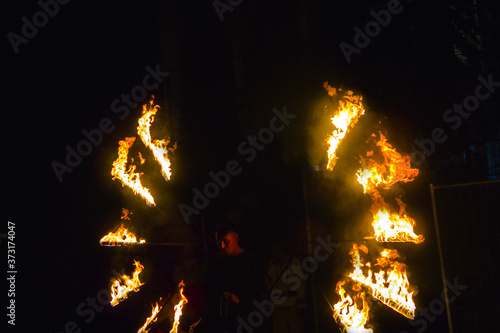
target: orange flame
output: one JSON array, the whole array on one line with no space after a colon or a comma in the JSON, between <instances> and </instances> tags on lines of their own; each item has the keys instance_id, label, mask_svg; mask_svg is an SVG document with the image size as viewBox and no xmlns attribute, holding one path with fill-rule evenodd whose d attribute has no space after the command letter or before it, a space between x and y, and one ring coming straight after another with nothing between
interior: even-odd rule
<instances>
[{"instance_id":1,"label":"orange flame","mask_svg":"<svg viewBox=\"0 0 500 333\"><path fill-rule=\"evenodd\" d=\"M145 199L149 206L155 205L154 199L147 188L143 187L139 177L143 174L135 173L136 166L132 165L127 169L126 167L128 159L128 154L129 150L132 146L136 138L134 137L126 137L125 140L120 140L119 143L118 153L118 157L113 163L113 167L111 173L113 179L119 179L123 186L128 186L133 190L134 194L138 194Z\"/></svg>"},{"instance_id":2,"label":"orange flame","mask_svg":"<svg viewBox=\"0 0 500 333\"><path fill-rule=\"evenodd\" d=\"M140 160L140 164L143 165L145 162L145 160L142 156L141 152L138 152L138 156Z\"/></svg>"},{"instance_id":3,"label":"orange flame","mask_svg":"<svg viewBox=\"0 0 500 333\"><path fill-rule=\"evenodd\" d=\"M181 299L178 304L174 307L175 313L174 319L174 323L170 333L177 333L178 331L178 327L180 323L180 318L182 315L182 309L184 304L188 302L187 298L184 296L183 292L183 288L185 285L182 280L179 284L180 291L179 292Z\"/></svg>"},{"instance_id":4,"label":"orange flame","mask_svg":"<svg viewBox=\"0 0 500 333\"><path fill-rule=\"evenodd\" d=\"M176 143L172 149L167 147L170 141L169 139L156 140L152 140L150 132L150 127L154 120L154 117L160 107L154 104L152 99L149 103L143 106L143 116L139 119L138 134L146 147L150 148L155 158L161 165L161 173L166 181L170 180L171 174L171 164L168 155L169 151L173 152L176 147Z\"/></svg>"},{"instance_id":5,"label":"orange flame","mask_svg":"<svg viewBox=\"0 0 500 333\"><path fill-rule=\"evenodd\" d=\"M336 292L340 295L340 299L334 306L334 314L333 316L339 325L342 325L344 333L373 333L373 329L368 329L364 327L369 317L368 313L369 307L365 299L365 292L358 292L354 299L349 296L343 286L347 281L339 281L336 286ZM362 300L362 309L359 309L356 303L357 298Z\"/></svg>"},{"instance_id":6,"label":"orange flame","mask_svg":"<svg viewBox=\"0 0 500 333\"><path fill-rule=\"evenodd\" d=\"M110 246L123 245L134 244L138 243L142 244L146 242L144 239L137 240L136 235L128 231L122 224L119 229L115 232L110 232L100 240L100 246Z\"/></svg>"},{"instance_id":7,"label":"orange flame","mask_svg":"<svg viewBox=\"0 0 500 333\"><path fill-rule=\"evenodd\" d=\"M384 160L383 164L378 163L370 156L374 154L371 152L367 154L367 158L360 157L361 168L356 173L358 182L364 187L364 193L374 190L377 186L381 185L386 189L399 181L408 182L413 181L420 171L417 169L412 169L409 155L402 156L388 143L384 135L380 132L380 140L376 143L381 149ZM374 133L371 137L375 137Z\"/></svg>"},{"instance_id":8,"label":"orange flame","mask_svg":"<svg viewBox=\"0 0 500 333\"><path fill-rule=\"evenodd\" d=\"M365 110L361 102L362 100L362 96L354 95L352 91L348 91L339 102L338 108L334 113L331 120L336 129L333 131L332 135L328 137L327 141L329 146L327 153L328 153L328 158L327 169L332 171L338 159L336 152L339 145L346 135L357 123L361 115L364 115ZM331 87L326 81L323 86L327 90L329 95L333 96L337 94L336 88Z\"/></svg>"},{"instance_id":9,"label":"orange flame","mask_svg":"<svg viewBox=\"0 0 500 333\"><path fill-rule=\"evenodd\" d=\"M123 215L119 218L126 220L124 219L129 220L131 219L127 216L130 214L134 214L133 213L124 208L122 208L122 213Z\"/></svg>"},{"instance_id":10,"label":"orange flame","mask_svg":"<svg viewBox=\"0 0 500 333\"><path fill-rule=\"evenodd\" d=\"M359 251L360 249L367 254L368 250L366 247L358 247L357 244L353 244L353 248L350 252L352 259L354 270L348 277L368 288L372 296L401 314L410 319L414 319L415 315L415 305L412 298L413 292L409 292L410 285L406 273L406 265L395 261L399 256L397 250L384 249L380 254L375 265L381 267L380 271L373 274L370 263L363 264ZM367 271L367 275L363 274L363 270Z\"/></svg>"},{"instance_id":11,"label":"orange flame","mask_svg":"<svg viewBox=\"0 0 500 333\"><path fill-rule=\"evenodd\" d=\"M145 333L149 332L150 328L148 328L149 325L157 320L156 315L160 312L161 308L157 302L156 305L157 306L152 306L152 315L146 319L146 321L144 325L139 329L137 333Z\"/></svg>"},{"instance_id":12,"label":"orange flame","mask_svg":"<svg viewBox=\"0 0 500 333\"><path fill-rule=\"evenodd\" d=\"M373 238L380 242L412 242L416 244L421 244L424 240L423 235L416 235L413 230L415 224L415 220L407 215L406 210L406 206L398 197L396 200L400 208L399 214L391 211L389 205L385 203L379 192L375 190L372 193L372 199L373 201L371 209L370 209L373 215L372 227L373 226L375 235L372 237L365 237L368 239Z\"/></svg>"},{"instance_id":13,"label":"orange flame","mask_svg":"<svg viewBox=\"0 0 500 333\"><path fill-rule=\"evenodd\" d=\"M112 298L110 304L113 306L115 306L128 297L128 293L133 292L131 291L137 292L144 283L140 282L139 275L144 268L138 261L133 261L136 268L133 274L132 278L126 275L121 276L122 284L119 279L115 279L112 283L111 290L111 296Z\"/></svg>"}]
</instances>

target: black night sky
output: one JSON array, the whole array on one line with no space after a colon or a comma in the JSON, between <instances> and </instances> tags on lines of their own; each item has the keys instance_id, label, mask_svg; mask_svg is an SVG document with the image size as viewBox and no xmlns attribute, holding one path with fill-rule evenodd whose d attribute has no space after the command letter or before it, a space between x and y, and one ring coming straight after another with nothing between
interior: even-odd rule
<instances>
[{"instance_id":1,"label":"black night sky","mask_svg":"<svg viewBox=\"0 0 500 333\"><path fill-rule=\"evenodd\" d=\"M164 294L177 292L179 271L187 271L185 261L191 248L209 271L216 259L214 229L225 219L242 227L242 246L269 260L268 244L281 239L298 258L308 257L307 230L315 247L317 237L329 236L342 245L307 281L309 293L305 332L340 332L325 297L333 304L338 300L334 285L349 271L349 240L360 240L370 229L370 200L355 179L359 156L367 153L370 134L382 132L399 152L409 154L419 149L417 142L428 142L438 127L447 139L433 145L431 154L418 164L421 173L413 183L399 184L386 193L401 195L417 224L415 233L426 235L424 244L387 244L401 252L416 288L417 319L425 318L419 311L440 297L443 286L429 186L498 180L500 176L500 131L498 83L489 85L491 93L473 113L454 113L454 120L443 120L444 112L474 93L482 78L500 82L499 49L500 13L498 3L476 0L477 8L464 1L330 1L326 0L270 1L167 1L8 1L2 2L2 28L3 134L2 174L6 179L0 234L8 233L8 221L15 223L15 326L7 324L9 317L2 315L9 332L136 332L151 312L151 304ZM367 112L340 148L340 159L333 172L324 171L328 120L322 106L330 100L322 84L326 81L334 87L361 93ZM130 154L142 153L147 162L137 169L157 202L154 208L111 177L111 166L117 155L118 141L133 136L137 138ZM137 119L153 94L160 109L151 130L152 138L169 138L178 145L172 156L172 179L166 183L154 158L137 136ZM116 307L86 304L108 286L116 271L132 275L134 259L145 265L142 288ZM101 247L98 239L119 227L123 207L132 212L128 227L151 243L181 243L185 246ZM200 190L234 160L241 170L186 222L178 205L195 206L193 189ZM408 320L371 298L370 326L376 332L416 332L422 325L411 325ZM276 115L291 114L269 142L249 151L249 136L256 136ZM372 13L390 9L394 12L364 45L356 45L355 34L374 18ZM446 310L424 324L426 332L446 332L448 328ZM490 235L499 235L499 215L484 215L493 227ZM470 34L480 36L483 47L479 52L466 40ZM10 305L9 284L4 283L2 309ZM68 150L87 149L87 156L68 157ZM85 134L101 129L90 144ZM202 294L211 288L209 279L202 281ZM344 55L341 46L347 43L354 51ZM1 249L6 253L9 239L1 238ZM7 255L3 255L2 269L7 272ZM477 291L471 281L467 291L471 295ZM180 326L186 332L194 317ZM195 332L210 332L201 325ZM39 14L45 6L50 15ZM497 286L490 293L500 296ZM499 193L491 192L497 204ZM453 331L466 332L465 325ZM461 46L462 57L455 55ZM488 251L499 247L489 244Z\"/></svg>"}]
</instances>

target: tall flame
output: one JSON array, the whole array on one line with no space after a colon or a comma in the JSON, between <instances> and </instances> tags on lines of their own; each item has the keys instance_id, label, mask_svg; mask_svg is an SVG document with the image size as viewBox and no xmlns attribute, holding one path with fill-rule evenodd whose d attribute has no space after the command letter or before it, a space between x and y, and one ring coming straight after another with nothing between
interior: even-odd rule
<instances>
[{"instance_id":1,"label":"tall flame","mask_svg":"<svg viewBox=\"0 0 500 333\"><path fill-rule=\"evenodd\" d=\"M143 326L139 329L137 333L145 333L149 332L150 328L148 328L151 323L156 321L157 318L156 317L159 312L160 312L161 308L157 302L156 305L157 306L152 306L152 312L151 316L146 319L146 321Z\"/></svg>"},{"instance_id":2,"label":"tall flame","mask_svg":"<svg viewBox=\"0 0 500 333\"><path fill-rule=\"evenodd\" d=\"M379 192L375 190L371 194L373 203L370 209L373 215L373 219L372 226L373 226L375 235L372 237L365 237L368 238L374 238L379 242L412 242L416 244L421 244L424 240L424 235L416 235L413 230L415 223L414 219L407 215L406 210L406 205L402 202L400 198L395 198L400 208L399 213L391 212L389 206L381 196Z\"/></svg>"},{"instance_id":3,"label":"tall flame","mask_svg":"<svg viewBox=\"0 0 500 333\"><path fill-rule=\"evenodd\" d=\"M151 125L157 112L160 107L154 104L152 99L151 101L143 106L143 114L141 118L139 118L138 134L146 147L150 148L156 160L161 166L161 173L166 181L170 180L171 174L171 163L168 157L168 153L169 151L173 152L176 147L176 143L173 148L168 148L169 139L158 139L152 140L150 130Z\"/></svg>"},{"instance_id":4,"label":"tall flame","mask_svg":"<svg viewBox=\"0 0 500 333\"><path fill-rule=\"evenodd\" d=\"M180 323L180 318L182 315L182 309L184 305L184 304L188 302L187 298L184 296L183 291L185 285L182 280L179 284L180 291L179 292L181 299L178 304L174 307L175 313L173 326L170 332L171 333L177 333L178 331L178 327Z\"/></svg>"},{"instance_id":5,"label":"tall flame","mask_svg":"<svg viewBox=\"0 0 500 333\"><path fill-rule=\"evenodd\" d=\"M144 268L138 261L134 261L135 269L134 273L132 278L126 275L122 275L120 279L116 279L112 282L111 291L111 296L112 298L110 304L113 306L115 306L128 297L128 294L133 291L137 292L144 283L140 282L139 275Z\"/></svg>"},{"instance_id":6,"label":"tall flame","mask_svg":"<svg viewBox=\"0 0 500 333\"><path fill-rule=\"evenodd\" d=\"M331 119L335 129L332 134L328 137L327 141L329 146L327 153L328 153L328 158L327 169L332 171L338 159L336 153L339 145L346 135L357 123L361 115L364 115L365 110L362 104L362 96L354 95L352 91L349 90L339 101L338 109L335 111ZM333 96L337 94L336 88L331 87L326 81L323 86L327 90L329 95Z\"/></svg>"},{"instance_id":7,"label":"tall flame","mask_svg":"<svg viewBox=\"0 0 500 333\"><path fill-rule=\"evenodd\" d=\"M142 244L146 242L144 239L137 240L136 235L128 231L122 224L119 229L115 232L110 232L105 236L101 238L100 243L101 246L111 246L122 245L135 244L139 243Z\"/></svg>"},{"instance_id":8,"label":"tall flame","mask_svg":"<svg viewBox=\"0 0 500 333\"><path fill-rule=\"evenodd\" d=\"M375 265L380 267L379 271L375 273L372 272L370 263L363 264L359 251L360 249L367 254L368 250L366 247L358 247L357 244L353 244L353 248L350 252L352 259L354 270L348 277L368 288L372 296L401 314L410 319L414 319L415 315L415 305L412 298L413 292L409 291L410 285L407 277L405 264L395 261L399 256L397 250L384 249L380 254ZM367 275L363 274L363 270L367 271Z\"/></svg>"},{"instance_id":9,"label":"tall flame","mask_svg":"<svg viewBox=\"0 0 500 333\"><path fill-rule=\"evenodd\" d=\"M336 286L336 292L340 295L340 299L334 306L334 314L333 316L338 323L342 325L344 333L373 333L373 329L368 329L364 327L369 317L368 313L369 307L365 299L365 292L358 292L354 299L349 296L343 286L347 281L339 281ZM359 309L356 303L357 298L362 300L362 309Z\"/></svg>"},{"instance_id":10,"label":"tall flame","mask_svg":"<svg viewBox=\"0 0 500 333\"><path fill-rule=\"evenodd\" d=\"M132 165L127 169L128 154L129 150L132 146L136 138L134 137L126 137L125 140L119 140L118 157L113 163L111 174L113 176L113 180L118 179L122 182L122 186L128 186L133 190L134 194L138 194L145 199L148 206L155 205L154 199L147 188L143 187L140 178L142 174L135 172L136 166Z\"/></svg>"},{"instance_id":11,"label":"tall flame","mask_svg":"<svg viewBox=\"0 0 500 333\"><path fill-rule=\"evenodd\" d=\"M361 168L356 173L358 182L364 187L364 193L370 192L380 185L387 189L394 184L400 181L407 182L413 181L420 171L417 169L412 169L409 155L403 156L396 151L387 141L384 135L380 132L380 139L376 144L380 147L384 160L382 164L377 163L372 156L373 152L368 153L366 158L360 157ZM374 133L371 137L375 137Z\"/></svg>"}]
</instances>

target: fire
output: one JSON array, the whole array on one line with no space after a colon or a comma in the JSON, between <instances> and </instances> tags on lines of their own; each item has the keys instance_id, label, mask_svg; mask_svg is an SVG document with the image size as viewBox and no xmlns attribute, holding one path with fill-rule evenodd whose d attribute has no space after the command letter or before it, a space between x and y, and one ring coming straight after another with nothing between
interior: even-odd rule
<instances>
[{"instance_id":1,"label":"fire","mask_svg":"<svg viewBox=\"0 0 500 333\"><path fill-rule=\"evenodd\" d=\"M363 264L359 251L360 249L367 254L368 250L366 247L359 247L353 243L353 248L350 252L354 269L354 271L348 276L353 280L360 283L368 289L372 296L401 314L410 319L414 319L415 315L415 305L412 298L413 292L409 291L410 286L406 272L406 265L394 260L399 258L397 250L384 249L380 254L375 265L380 267L379 271L375 273L372 272L370 263ZM363 271L368 271L366 276Z\"/></svg>"},{"instance_id":2,"label":"fire","mask_svg":"<svg viewBox=\"0 0 500 333\"><path fill-rule=\"evenodd\" d=\"M122 224L119 229L115 232L110 232L100 240L100 246L110 246L123 245L134 244L138 243L142 244L146 242L144 239L137 240L136 236L133 233L128 231Z\"/></svg>"},{"instance_id":3,"label":"fire","mask_svg":"<svg viewBox=\"0 0 500 333\"><path fill-rule=\"evenodd\" d=\"M149 332L150 328L147 327L151 324L151 323L156 321L157 318L156 317L159 312L160 312L161 308L157 302L155 307L154 305L152 308L152 315L146 319L146 321L144 325L139 329L137 333L145 333Z\"/></svg>"},{"instance_id":4,"label":"fire","mask_svg":"<svg viewBox=\"0 0 500 333\"><path fill-rule=\"evenodd\" d=\"M112 283L111 290L111 295L112 299L110 303L113 306L115 306L128 297L128 293L133 292L131 291L137 292L144 283L140 282L139 275L144 268L138 261L133 261L136 268L133 274L132 278L126 275L121 276L122 283L119 279L115 279Z\"/></svg>"},{"instance_id":5,"label":"fire","mask_svg":"<svg viewBox=\"0 0 500 333\"><path fill-rule=\"evenodd\" d=\"M332 171L338 159L336 152L339 145L346 135L357 123L361 115L364 115L365 110L362 104L362 96L354 95L352 91L348 91L339 101L339 105L337 110L334 113L331 120L336 129L333 131L332 135L328 137L327 141L329 146L328 151L328 158L327 169ZM337 94L337 90L329 85L326 81L323 86L327 90L329 95L333 96Z\"/></svg>"},{"instance_id":6,"label":"fire","mask_svg":"<svg viewBox=\"0 0 500 333\"><path fill-rule=\"evenodd\" d=\"M181 299L178 304L174 307L175 313L174 319L174 323L170 333L177 333L178 331L178 327L180 322L180 318L182 315L182 309L184 304L188 302L187 298L184 296L183 291L185 285L184 284L182 280L179 284L180 291L179 292Z\"/></svg>"},{"instance_id":7,"label":"fire","mask_svg":"<svg viewBox=\"0 0 500 333\"><path fill-rule=\"evenodd\" d=\"M373 216L372 227L373 225L375 236L366 238L374 238L379 242L412 242L416 244L421 244L424 240L423 235L416 235L413 230L415 224L415 220L407 215L406 210L406 206L398 197L396 200L400 208L399 213L391 212L389 206L380 195L378 191L372 191L372 199L373 201L371 209Z\"/></svg>"},{"instance_id":8,"label":"fire","mask_svg":"<svg viewBox=\"0 0 500 333\"><path fill-rule=\"evenodd\" d=\"M368 313L369 307L365 299L365 292L358 292L354 299L349 296L343 286L347 281L339 281L336 287L336 291L340 296L340 300L334 306L334 314L333 316L337 322L341 324L344 329L343 333L373 333L373 329L368 329L364 327L369 317ZM362 304L362 309L359 309L356 300L361 298Z\"/></svg>"},{"instance_id":9,"label":"fire","mask_svg":"<svg viewBox=\"0 0 500 333\"><path fill-rule=\"evenodd\" d=\"M143 165L145 162L145 160L142 156L141 152L138 152L138 156L140 160L140 164Z\"/></svg>"},{"instance_id":10,"label":"fire","mask_svg":"<svg viewBox=\"0 0 500 333\"><path fill-rule=\"evenodd\" d=\"M380 132L380 139L376 144L380 147L384 160L382 164L377 163L372 156L373 156L373 152L368 153L366 158L360 157L361 168L356 173L358 182L364 187L364 193L372 191L378 186L380 185L387 189L394 184L400 181L407 182L413 181L420 171L417 169L412 169L409 155L403 156L396 151L387 141L384 135ZM371 135L375 138L375 133Z\"/></svg>"},{"instance_id":11,"label":"fire","mask_svg":"<svg viewBox=\"0 0 500 333\"><path fill-rule=\"evenodd\" d=\"M132 189L134 193L139 195L144 198L149 206L155 205L154 199L147 188L143 187L140 178L142 174L135 172L136 166L132 165L127 169L128 154L129 150L132 146L136 138L134 137L126 137L125 140L120 140L119 143L118 153L118 157L113 163L113 167L111 173L113 179L118 179L122 182L122 186L126 185Z\"/></svg>"},{"instance_id":12,"label":"fire","mask_svg":"<svg viewBox=\"0 0 500 333\"><path fill-rule=\"evenodd\" d=\"M133 213L124 208L122 208L122 213L123 215L119 218L126 220L124 219L129 220L131 219L127 216L130 214L134 214Z\"/></svg>"},{"instance_id":13,"label":"fire","mask_svg":"<svg viewBox=\"0 0 500 333\"><path fill-rule=\"evenodd\" d=\"M170 141L169 139L156 140L152 140L150 130L151 125L157 112L160 107L154 104L152 99L149 103L143 106L143 114L141 118L139 118L138 134L146 147L150 148L156 160L161 166L161 173L166 181L170 180L171 174L171 164L168 155L169 151L173 152L176 147L176 143L172 149L167 147Z\"/></svg>"}]
</instances>

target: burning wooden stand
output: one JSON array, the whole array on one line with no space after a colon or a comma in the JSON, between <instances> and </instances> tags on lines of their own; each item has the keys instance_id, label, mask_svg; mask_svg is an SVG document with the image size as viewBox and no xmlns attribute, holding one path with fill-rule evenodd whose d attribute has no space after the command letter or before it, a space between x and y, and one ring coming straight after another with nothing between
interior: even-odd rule
<instances>
[{"instance_id":1,"label":"burning wooden stand","mask_svg":"<svg viewBox=\"0 0 500 333\"><path fill-rule=\"evenodd\" d=\"M404 302L397 302L392 299L386 292L383 293L378 289L371 287L371 295L386 305L407 318L413 320L415 317L415 307L412 301L408 299L404 300ZM409 300L412 304L408 304Z\"/></svg>"}]
</instances>

